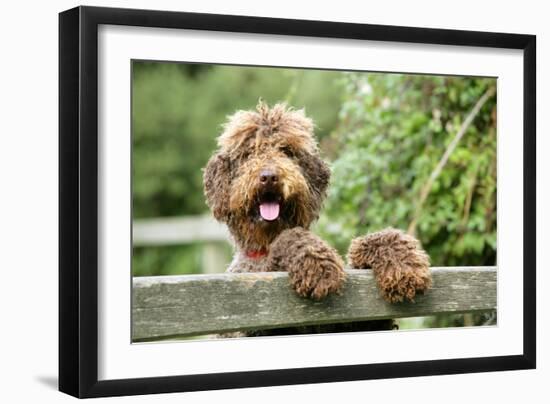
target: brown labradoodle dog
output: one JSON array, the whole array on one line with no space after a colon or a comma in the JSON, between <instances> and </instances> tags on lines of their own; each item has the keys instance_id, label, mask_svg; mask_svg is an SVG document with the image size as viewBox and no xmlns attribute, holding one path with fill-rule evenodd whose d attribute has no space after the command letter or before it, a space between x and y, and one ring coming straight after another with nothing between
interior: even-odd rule
<instances>
[{"instance_id":1,"label":"brown labradoodle dog","mask_svg":"<svg viewBox=\"0 0 550 404\"><path fill-rule=\"evenodd\" d=\"M207 202L217 220L226 223L234 240L236 252L228 272L288 271L293 289L301 296L318 300L340 291L345 280L344 263L337 251L309 230L310 226L318 217L329 183L330 169L321 158L313 132L314 124L302 111L288 108L282 103L270 108L261 101L255 111L239 111L230 117L218 139L218 149L205 168L204 185ZM412 300L416 293L421 293L431 286L428 257L416 239L396 229L388 229L354 239L349 249L348 258L350 268L372 268L384 299L390 302L400 302L405 299ZM362 322L355 329L383 329L392 327L390 321ZM333 331L332 327L304 329L300 332ZM286 332L279 330L278 334L299 332L295 330ZM341 325L340 330L351 330Z\"/></svg>"}]
</instances>

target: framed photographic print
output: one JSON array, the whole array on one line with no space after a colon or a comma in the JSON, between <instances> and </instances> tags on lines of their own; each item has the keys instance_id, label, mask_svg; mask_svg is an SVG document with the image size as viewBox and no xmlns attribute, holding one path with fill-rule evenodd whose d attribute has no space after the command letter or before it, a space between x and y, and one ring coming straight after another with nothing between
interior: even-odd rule
<instances>
[{"instance_id":1,"label":"framed photographic print","mask_svg":"<svg viewBox=\"0 0 550 404\"><path fill-rule=\"evenodd\" d=\"M536 38L526 35L143 10L79 7L59 14L60 144L59 390L77 397L94 397L535 368L535 82Z\"/></svg>"}]
</instances>

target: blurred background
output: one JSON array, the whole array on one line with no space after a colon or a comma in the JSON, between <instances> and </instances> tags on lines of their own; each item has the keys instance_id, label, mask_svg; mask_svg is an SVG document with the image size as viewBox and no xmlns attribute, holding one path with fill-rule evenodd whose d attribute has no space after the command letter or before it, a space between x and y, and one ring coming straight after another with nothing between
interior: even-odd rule
<instances>
[{"instance_id":1,"label":"blurred background","mask_svg":"<svg viewBox=\"0 0 550 404\"><path fill-rule=\"evenodd\" d=\"M202 169L215 149L216 139L227 116L239 109L253 109L260 97L271 105L282 100L305 111L316 122L316 133L324 158L331 164L332 174L329 194L320 218L313 230L345 255L350 238L390 226L397 227L416 235L430 256L433 266L469 266L496 265L496 79L484 78L351 72L134 61L132 65L132 102L133 276L145 276L224 272L232 253L225 228L213 221L204 200L202 184ZM401 328L491 325L496 323L496 312L479 314L448 315L398 320Z\"/></svg>"}]
</instances>

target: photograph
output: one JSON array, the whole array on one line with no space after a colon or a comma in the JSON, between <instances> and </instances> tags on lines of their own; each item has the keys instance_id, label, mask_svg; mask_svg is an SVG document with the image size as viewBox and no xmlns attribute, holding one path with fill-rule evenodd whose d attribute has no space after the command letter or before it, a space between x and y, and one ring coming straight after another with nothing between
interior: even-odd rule
<instances>
[{"instance_id":1,"label":"photograph","mask_svg":"<svg viewBox=\"0 0 550 404\"><path fill-rule=\"evenodd\" d=\"M215 339L364 332L422 332L430 328L497 327L497 77L491 77L277 67L133 59L131 65L131 213L132 343L179 341L187 344Z\"/></svg>"},{"instance_id":2,"label":"photograph","mask_svg":"<svg viewBox=\"0 0 550 404\"><path fill-rule=\"evenodd\" d=\"M391 19L352 22L311 14L264 17L245 13L216 13L79 6L60 12L58 39L59 157L58 390L78 398L219 390L224 396L232 389L367 381L384 392L368 396L385 398L392 379L416 384L427 376L478 374L516 370L530 372L537 367L536 93L537 37L524 27L513 31L504 25L460 27L447 23L409 24Z\"/></svg>"}]
</instances>

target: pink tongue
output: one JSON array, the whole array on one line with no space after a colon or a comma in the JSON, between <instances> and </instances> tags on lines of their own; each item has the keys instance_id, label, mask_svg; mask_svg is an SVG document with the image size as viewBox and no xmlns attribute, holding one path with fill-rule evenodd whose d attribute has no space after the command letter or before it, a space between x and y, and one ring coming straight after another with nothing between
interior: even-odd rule
<instances>
[{"instance_id":1,"label":"pink tongue","mask_svg":"<svg viewBox=\"0 0 550 404\"><path fill-rule=\"evenodd\" d=\"M260 215L261 215L263 219L270 221L277 219L279 215L279 203L275 202L265 202L260 204Z\"/></svg>"}]
</instances>

